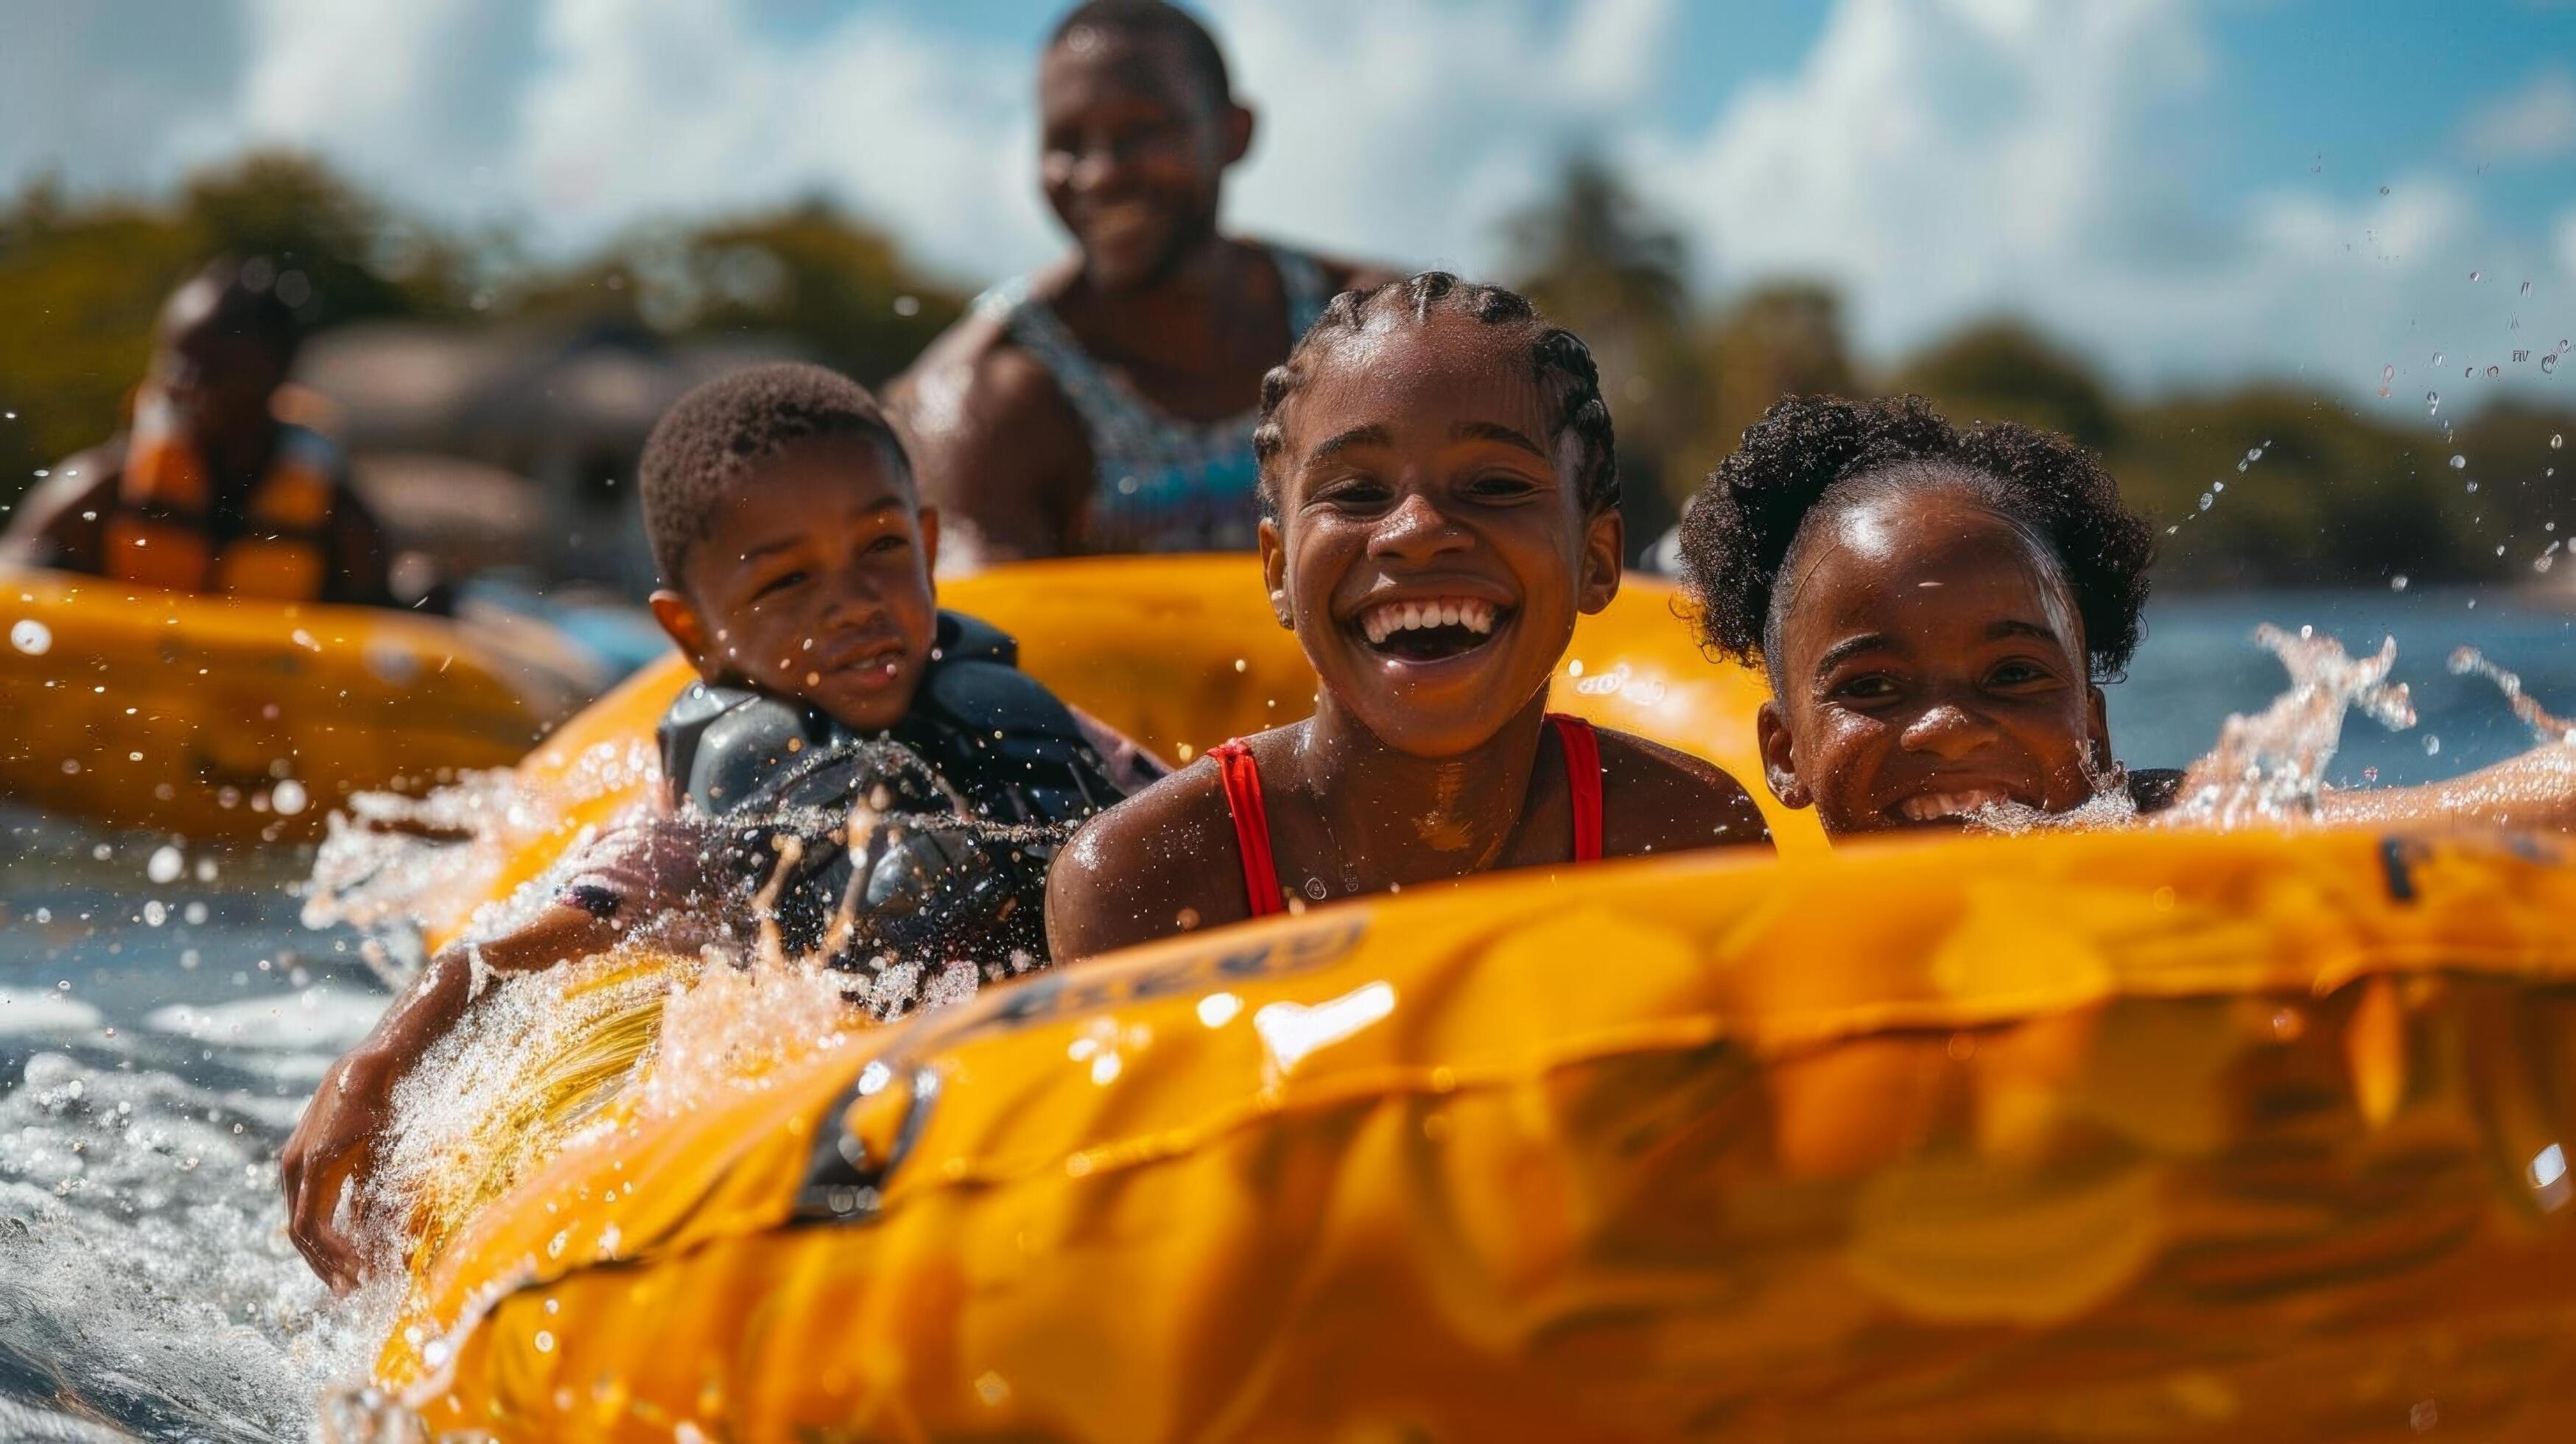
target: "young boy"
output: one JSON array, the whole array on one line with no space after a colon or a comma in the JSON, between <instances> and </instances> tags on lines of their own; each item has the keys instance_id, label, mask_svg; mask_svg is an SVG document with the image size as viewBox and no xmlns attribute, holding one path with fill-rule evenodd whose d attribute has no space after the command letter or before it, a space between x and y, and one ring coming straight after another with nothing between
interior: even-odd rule
<instances>
[{"instance_id":1,"label":"young boy","mask_svg":"<svg viewBox=\"0 0 2576 1444\"><path fill-rule=\"evenodd\" d=\"M742 372L692 391L655 427L640 468L646 525L666 587L651 598L654 614L701 677L673 705L660 729L671 814L601 840L547 905L507 933L442 951L367 1040L332 1068L280 1159L293 1238L319 1273L341 1290L356 1283L363 1260L331 1218L346 1180L368 1168L396 1082L472 1001L474 965L508 973L596 953L672 908L708 902L739 933L752 890L773 888L776 919L796 952L824 952L865 979L859 1001L886 1017L1043 964L1041 884L1054 839L1160 769L1015 668L1013 642L982 622L936 610L932 583L939 515L918 502L905 450L872 397L856 384L815 366L777 365Z\"/></svg>"}]
</instances>

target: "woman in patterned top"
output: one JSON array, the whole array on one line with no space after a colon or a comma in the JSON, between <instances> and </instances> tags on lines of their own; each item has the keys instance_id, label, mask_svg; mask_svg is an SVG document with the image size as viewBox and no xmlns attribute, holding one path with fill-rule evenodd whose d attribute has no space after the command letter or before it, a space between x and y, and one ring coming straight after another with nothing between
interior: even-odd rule
<instances>
[{"instance_id":1,"label":"woman in patterned top","mask_svg":"<svg viewBox=\"0 0 2576 1444\"><path fill-rule=\"evenodd\" d=\"M1250 147L1255 117L1234 99L1224 60L1205 28L1164 0L1092 0L1061 20L1041 61L1042 183L1051 206L1079 247L1074 257L990 291L891 388L914 441L926 494L949 519L951 560L967 564L1065 554L1250 549L1258 519L1251 441L1261 376L1287 353L1335 292L1384 278L1273 245L1227 237L1216 229L1223 175Z\"/></svg>"}]
</instances>

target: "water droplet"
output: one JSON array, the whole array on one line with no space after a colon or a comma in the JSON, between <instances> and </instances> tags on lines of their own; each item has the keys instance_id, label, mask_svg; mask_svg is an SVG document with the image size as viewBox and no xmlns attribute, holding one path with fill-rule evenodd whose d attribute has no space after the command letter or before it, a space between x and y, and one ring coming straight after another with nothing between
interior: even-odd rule
<instances>
[{"instance_id":1,"label":"water droplet","mask_svg":"<svg viewBox=\"0 0 2576 1444\"><path fill-rule=\"evenodd\" d=\"M2430 365L2439 366L2443 364L2445 360L2445 353L2437 351L2432 354Z\"/></svg>"},{"instance_id":2,"label":"water droplet","mask_svg":"<svg viewBox=\"0 0 2576 1444\"><path fill-rule=\"evenodd\" d=\"M2395 369L2393 364L2384 364L2382 378L2385 383L2393 380Z\"/></svg>"},{"instance_id":3,"label":"water droplet","mask_svg":"<svg viewBox=\"0 0 2576 1444\"><path fill-rule=\"evenodd\" d=\"M155 884L167 884L175 881L182 875L184 868L184 858L178 847L166 845L156 850L149 858L146 871L148 879Z\"/></svg>"},{"instance_id":4,"label":"water droplet","mask_svg":"<svg viewBox=\"0 0 2576 1444\"><path fill-rule=\"evenodd\" d=\"M2469 273L2469 281L2476 282L2482 280L2482 271L2478 270L2474 270Z\"/></svg>"},{"instance_id":5,"label":"water droplet","mask_svg":"<svg viewBox=\"0 0 2576 1444\"><path fill-rule=\"evenodd\" d=\"M2454 454L2450 459L2449 465L2456 470L2464 470L2468 464L2465 456L2460 454Z\"/></svg>"},{"instance_id":6,"label":"water droplet","mask_svg":"<svg viewBox=\"0 0 2576 1444\"><path fill-rule=\"evenodd\" d=\"M2555 354L2542 356L2539 365L2543 374L2550 374L2554 372L2557 359Z\"/></svg>"},{"instance_id":7,"label":"water droplet","mask_svg":"<svg viewBox=\"0 0 2576 1444\"><path fill-rule=\"evenodd\" d=\"M2401 573L2393 576L2391 582L2391 589L2395 592L2404 592L2410 583L2407 575Z\"/></svg>"},{"instance_id":8,"label":"water droplet","mask_svg":"<svg viewBox=\"0 0 2576 1444\"><path fill-rule=\"evenodd\" d=\"M2567 1162L2561 1145L2553 1142L2541 1150L2531 1161L2528 1171L2532 1186L2536 1189L2545 1189L2567 1177Z\"/></svg>"},{"instance_id":9,"label":"water droplet","mask_svg":"<svg viewBox=\"0 0 2576 1444\"><path fill-rule=\"evenodd\" d=\"M533 1335L532 1344L538 1353L551 1353L555 1345L555 1339L552 1333L546 1330L539 1330Z\"/></svg>"},{"instance_id":10,"label":"water droplet","mask_svg":"<svg viewBox=\"0 0 2576 1444\"><path fill-rule=\"evenodd\" d=\"M2548 443L2552 450L2563 449L2563 434L2553 434Z\"/></svg>"},{"instance_id":11,"label":"water droplet","mask_svg":"<svg viewBox=\"0 0 2576 1444\"><path fill-rule=\"evenodd\" d=\"M2215 498L2213 493L2204 492L2198 499L2198 510L2207 511L2213 506Z\"/></svg>"},{"instance_id":12,"label":"water droplet","mask_svg":"<svg viewBox=\"0 0 2576 1444\"><path fill-rule=\"evenodd\" d=\"M2375 783L2378 779L2379 771L2374 765L2363 769L2362 776L2365 783Z\"/></svg>"},{"instance_id":13,"label":"water droplet","mask_svg":"<svg viewBox=\"0 0 2576 1444\"><path fill-rule=\"evenodd\" d=\"M2212 482L2212 491L2215 493L2223 493L2225 489L2226 483L2222 480L2217 480Z\"/></svg>"},{"instance_id":14,"label":"water droplet","mask_svg":"<svg viewBox=\"0 0 2576 1444\"><path fill-rule=\"evenodd\" d=\"M2428 391L2426 398L2428 409L2428 414L2437 415L2440 402L2438 391Z\"/></svg>"},{"instance_id":15,"label":"water droplet","mask_svg":"<svg viewBox=\"0 0 2576 1444\"><path fill-rule=\"evenodd\" d=\"M2378 189L2378 194L2385 197L2391 193L2391 188L2386 185L2381 185Z\"/></svg>"},{"instance_id":16,"label":"water droplet","mask_svg":"<svg viewBox=\"0 0 2576 1444\"><path fill-rule=\"evenodd\" d=\"M2428 734L2424 741L2424 749L2427 755L2438 755L2441 745L2439 736Z\"/></svg>"},{"instance_id":17,"label":"water droplet","mask_svg":"<svg viewBox=\"0 0 2576 1444\"><path fill-rule=\"evenodd\" d=\"M31 656L42 656L50 650L52 639L50 629L42 622L32 618L19 620L11 627L10 642L21 653Z\"/></svg>"},{"instance_id":18,"label":"water droplet","mask_svg":"<svg viewBox=\"0 0 2576 1444\"><path fill-rule=\"evenodd\" d=\"M303 812L309 800L305 787L291 778L279 782L270 794L270 803L274 810L282 816L293 816Z\"/></svg>"},{"instance_id":19,"label":"water droplet","mask_svg":"<svg viewBox=\"0 0 2576 1444\"><path fill-rule=\"evenodd\" d=\"M2486 377L2490 379L2494 379L2500 376L2501 372L2500 366L2494 365L2490 365L2485 372Z\"/></svg>"},{"instance_id":20,"label":"water droplet","mask_svg":"<svg viewBox=\"0 0 2576 1444\"><path fill-rule=\"evenodd\" d=\"M2480 483L2474 480L2471 480L2465 483L2465 492L2469 494L2475 494L2479 489Z\"/></svg>"}]
</instances>

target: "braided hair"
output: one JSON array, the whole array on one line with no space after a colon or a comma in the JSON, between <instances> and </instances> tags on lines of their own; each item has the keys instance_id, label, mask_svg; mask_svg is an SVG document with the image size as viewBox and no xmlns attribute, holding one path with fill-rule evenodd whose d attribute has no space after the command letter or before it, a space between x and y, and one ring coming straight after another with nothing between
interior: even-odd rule
<instances>
[{"instance_id":1,"label":"braided hair","mask_svg":"<svg viewBox=\"0 0 2576 1444\"><path fill-rule=\"evenodd\" d=\"M1703 641L1721 655L1748 664L1765 661L1776 671L1784 609L1776 584L1791 571L1814 518L1915 485L1960 487L2023 531L2057 563L2082 619L2092 680L2115 681L2139 643L2154 529L2122 501L2116 483L2094 456L2063 436L2007 422L1955 429L1919 397L1857 401L1834 396L1785 397L1743 433L1742 446L1721 464L1687 507L1679 532L1682 569Z\"/></svg>"},{"instance_id":2,"label":"braided hair","mask_svg":"<svg viewBox=\"0 0 2576 1444\"><path fill-rule=\"evenodd\" d=\"M1279 485L1276 466L1286 445L1280 412L1313 375L1335 343L1364 331L1374 320L1421 325L1436 311L1468 317L1489 325L1518 327L1528 335L1531 370L1553 410L1549 442L1571 433L1578 441L1577 495L1587 518L1617 505L1620 492L1612 420L1600 389L1598 371L1588 347L1572 331L1550 325L1528 298L1502 287L1466 283L1450 273L1433 271L1363 291L1345 291L1335 297L1296 345L1287 361L1269 371L1262 382L1259 421L1252 440L1259 467L1259 497L1264 515L1276 518Z\"/></svg>"}]
</instances>

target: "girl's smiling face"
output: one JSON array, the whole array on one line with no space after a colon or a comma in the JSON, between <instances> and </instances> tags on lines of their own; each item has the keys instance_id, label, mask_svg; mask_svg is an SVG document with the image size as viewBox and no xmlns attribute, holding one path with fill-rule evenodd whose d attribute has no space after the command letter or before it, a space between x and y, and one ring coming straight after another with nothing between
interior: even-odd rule
<instances>
[{"instance_id":1,"label":"girl's smiling face","mask_svg":"<svg viewBox=\"0 0 2576 1444\"><path fill-rule=\"evenodd\" d=\"M1578 441L1554 424L1562 405L1533 365L1531 324L1490 322L1436 309L1421 317L1392 309L1324 349L1279 417L1283 443L1271 467L1278 515L1261 526L1261 551L1275 611L1295 631L1327 694L1384 744L1417 757L1455 757L1495 737L1544 685L1570 639L1577 614L1602 609L1617 591L1623 535L1615 508L1588 514L1577 489Z\"/></svg>"},{"instance_id":2,"label":"girl's smiling face","mask_svg":"<svg viewBox=\"0 0 2576 1444\"><path fill-rule=\"evenodd\" d=\"M1826 505L1791 552L1779 583L1777 644L1768 660L1779 695L1761 709L1758 730L1770 787L1787 806L1814 806L1826 831L1837 834L1915 827L1954 827L1980 807L2008 801L2055 814L2087 802L2110 755L2102 695L2089 679L2086 643L2075 603L2056 558L2025 529L1999 514L1966 486L1933 480Z\"/></svg>"}]
</instances>

